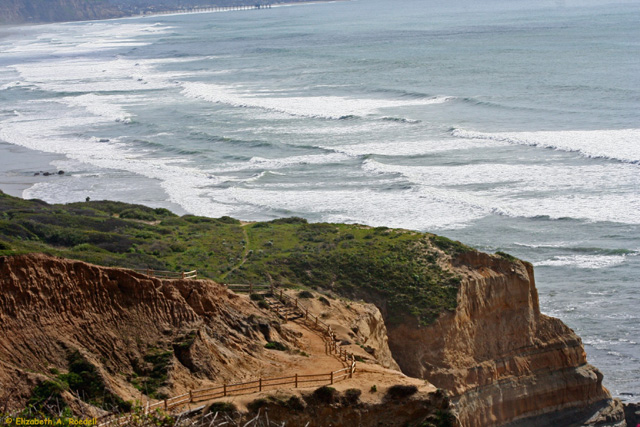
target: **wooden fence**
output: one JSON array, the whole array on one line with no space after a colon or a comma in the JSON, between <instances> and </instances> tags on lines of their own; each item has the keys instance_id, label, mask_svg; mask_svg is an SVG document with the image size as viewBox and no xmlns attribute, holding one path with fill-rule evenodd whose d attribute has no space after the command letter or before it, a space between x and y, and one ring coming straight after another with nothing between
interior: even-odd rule
<instances>
[{"instance_id":1,"label":"wooden fence","mask_svg":"<svg viewBox=\"0 0 640 427\"><path fill-rule=\"evenodd\" d=\"M137 272L152 277L164 279L197 279L197 270L190 271L184 272L177 272L167 271L148 269L133 269Z\"/></svg>"},{"instance_id":2,"label":"wooden fence","mask_svg":"<svg viewBox=\"0 0 640 427\"><path fill-rule=\"evenodd\" d=\"M347 378L351 378L355 372L355 360L350 366L325 374L295 374L291 376L267 378L261 378L257 380L241 383L227 384L196 390L191 390L187 393L169 398L146 406L144 411L145 415L155 410L162 410L169 412L174 409L188 404L211 400L223 397L244 395L276 388L284 386L303 387L311 383L327 385L331 385ZM134 415L130 414L122 415L110 414L98 419L98 426L122 425L130 421Z\"/></svg>"},{"instance_id":3,"label":"wooden fence","mask_svg":"<svg viewBox=\"0 0 640 427\"><path fill-rule=\"evenodd\" d=\"M160 401L146 406L144 414L161 409L167 412L185 405L230 396L236 396L263 391L284 386L292 386L296 388L314 383L318 385L330 385L347 378L351 378L356 371L356 360L353 354L343 349L332 328L318 317L314 315L295 298L284 293L282 289L277 290L271 285L226 285L231 289L235 286L250 290L250 292L263 288L270 291L274 297L281 301L283 305L288 305L300 311L302 322L308 327L321 333L325 342L325 353L334 355L347 364L345 368L327 373L319 374L295 374L290 376L269 378L261 378L253 381L229 384L196 390L191 390L187 393ZM134 415L123 415L109 414L99 419L98 427L113 425L122 425L130 421Z\"/></svg>"}]
</instances>

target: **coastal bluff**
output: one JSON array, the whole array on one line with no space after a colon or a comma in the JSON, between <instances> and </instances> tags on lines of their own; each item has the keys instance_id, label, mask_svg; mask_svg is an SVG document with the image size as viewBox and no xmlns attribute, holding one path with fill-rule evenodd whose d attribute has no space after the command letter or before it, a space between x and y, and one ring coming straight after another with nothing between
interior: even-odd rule
<instances>
[{"instance_id":1,"label":"coastal bluff","mask_svg":"<svg viewBox=\"0 0 640 427\"><path fill-rule=\"evenodd\" d=\"M0 256L0 311L0 385L21 384L14 394L18 406L27 402L35 385L49 377L50 368L64 372L75 349L104 376L104 387L126 401L138 398L142 387L147 395L172 394L225 379L237 381L276 367L264 345L274 340L295 348L297 336L280 325L277 317L247 299L224 289L219 283L279 284L283 289L306 289L317 292L316 309L335 321L334 330L366 359L373 355L382 368L400 368L403 374L446 391L461 426L626 426L623 408L602 385L602 374L587 362L581 339L561 321L541 314L532 265L503 253L486 254L440 236L408 230L352 224L309 223L300 217L245 224L232 218L180 217L164 209L101 200L53 206L38 200L24 200L0 193ZM163 281L111 266L177 271L193 270L215 281ZM376 306L360 312L358 322L340 320L356 307L358 299ZM628 419L637 416L629 406Z\"/></svg>"},{"instance_id":2,"label":"coastal bluff","mask_svg":"<svg viewBox=\"0 0 640 427\"><path fill-rule=\"evenodd\" d=\"M625 426L622 403L613 399L602 383L603 376L598 369L588 364L581 339L560 320L541 314L532 265L523 261L472 251L451 258L451 268L463 277L455 312L443 313L434 324L424 328L406 324L389 328L389 344L395 359L406 374L428 380L437 386L450 391L462 426L508 426L512 427L547 426Z\"/></svg>"}]
</instances>

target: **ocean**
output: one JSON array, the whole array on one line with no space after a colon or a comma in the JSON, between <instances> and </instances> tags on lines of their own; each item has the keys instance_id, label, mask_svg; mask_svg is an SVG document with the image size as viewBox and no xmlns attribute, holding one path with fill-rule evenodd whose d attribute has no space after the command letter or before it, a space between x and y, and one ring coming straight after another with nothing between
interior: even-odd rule
<instances>
[{"instance_id":1,"label":"ocean","mask_svg":"<svg viewBox=\"0 0 640 427\"><path fill-rule=\"evenodd\" d=\"M250 221L298 215L312 221L359 223L435 232L489 252L501 250L534 263L542 312L562 319L583 338L589 361L604 371L604 382L614 395L630 401L640 400L640 25L640 3L576 6L560 1L528 5L520 2L444 3L431 0L364 0L309 4L248 11L153 16L115 20L0 28L0 190L54 203L104 199L118 200L213 217L227 215ZM39 171L60 171L65 175L33 176Z\"/></svg>"}]
</instances>

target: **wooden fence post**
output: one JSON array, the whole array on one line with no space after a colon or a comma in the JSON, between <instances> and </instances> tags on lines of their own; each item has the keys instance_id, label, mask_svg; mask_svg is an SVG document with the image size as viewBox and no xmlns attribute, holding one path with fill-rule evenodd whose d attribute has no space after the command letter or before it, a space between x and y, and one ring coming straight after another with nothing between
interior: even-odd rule
<instances>
[{"instance_id":1,"label":"wooden fence post","mask_svg":"<svg viewBox=\"0 0 640 427\"><path fill-rule=\"evenodd\" d=\"M225 384L223 384L223 396L225 396L226 398L227 394L227 385Z\"/></svg>"},{"instance_id":2,"label":"wooden fence post","mask_svg":"<svg viewBox=\"0 0 640 427\"><path fill-rule=\"evenodd\" d=\"M280 293L280 299L282 302L283 296L283 292L281 288Z\"/></svg>"},{"instance_id":3,"label":"wooden fence post","mask_svg":"<svg viewBox=\"0 0 640 427\"><path fill-rule=\"evenodd\" d=\"M189 390L189 402L192 403L193 403L193 395L192 390Z\"/></svg>"},{"instance_id":4,"label":"wooden fence post","mask_svg":"<svg viewBox=\"0 0 640 427\"><path fill-rule=\"evenodd\" d=\"M184 270L181 274L181 278L184 279L185 278L185 274Z\"/></svg>"},{"instance_id":5,"label":"wooden fence post","mask_svg":"<svg viewBox=\"0 0 640 427\"><path fill-rule=\"evenodd\" d=\"M299 387L298 386L298 375L296 372L295 377L295 388Z\"/></svg>"},{"instance_id":6,"label":"wooden fence post","mask_svg":"<svg viewBox=\"0 0 640 427\"><path fill-rule=\"evenodd\" d=\"M253 284L252 282L248 285L250 286L249 291L250 296L253 292Z\"/></svg>"},{"instance_id":7,"label":"wooden fence post","mask_svg":"<svg viewBox=\"0 0 640 427\"><path fill-rule=\"evenodd\" d=\"M259 381L259 391L262 391L262 378L260 378Z\"/></svg>"},{"instance_id":8,"label":"wooden fence post","mask_svg":"<svg viewBox=\"0 0 640 427\"><path fill-rule=\"evenodd\" d=\"M334 383L334 375L333 370L330 375L330 384L333 385Z\"/></svg>"},{"instance_id":9,"label":"wooden fence post","mask_svg":"<svg viewBox=\"0 0 640 427\"><path fill-rule=\"evenodd\" d=\"M168 403L166 399L164 401L164 408L166 412L168 409Z\"/></svg>"}]
</instances>

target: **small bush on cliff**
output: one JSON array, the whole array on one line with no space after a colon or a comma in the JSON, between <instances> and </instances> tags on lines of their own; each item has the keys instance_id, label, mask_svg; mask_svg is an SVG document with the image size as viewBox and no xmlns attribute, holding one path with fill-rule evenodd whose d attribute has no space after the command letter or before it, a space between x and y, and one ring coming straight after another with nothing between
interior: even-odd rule
<instances>
[{"instance_id":1,"label":"small bush on cliff","mask_svg":"<svg viewBox=\"0 0 640 427\"><path fill-rule=\"evenodd\" d=\"M204 414L215 413L233 413L238 411L236 406L232 403L228 402L213 402L209 407L205 409Z\"/></svg>"},{"instance_id":2,"label":"small bush on cliff","mask_svg":"<svg viewBox=\"0 0 640 427\"><path fill-rule=\"evenodd\" d=\"M66 404L61 394L68 389L68 384L57 379L42 382L33 389L31 396L28 401L28 405L38 411L43 411L49 414L52 412L66 407ZM54 404L56 409L51 410Z\"/></svg>"},{"instance_id":3,"label":"small bush on cliff","mask_svg":"<svg viewBox=\"0 0 640 427\"><path fill-rule=\"evenodd\" d=\"M309 291L304 290L300 292L299 291L298 298L300 298L309 299L314 298L314 294Z\"/></svg>"},{"instance_id":4,"label":"small bush on cliff","mask_svg":"<svg viewBox=\"0 0 640 427\"><path fill-rule=\"evenodd\" d=\"M507 253L500 251L496 251L495 254L503 258L513 262L518 260L519 259Z\"/></svg>"},{"instance_id":5,"label":"small bush on cliff","mask_svg":"<svg viewBox=\"0 0 640 427\"><path fill-rule=\"evenodd\" d=\"M455 424L455 418L449 411L437 410L435 414L429 415L426 420L419 425L419 427L453 427Z\"/></svg>"},{"instance_id":6,"label":"small bush on cliff","mask_svg":"<svg viewBox=\"0 0 640 427\"><path fill-rule=\"evenodd\" d=\"M159 399L164 397L163 393L158 393L158 389L164 385L167 379L167 374L169 367L174 355L173 351L165 351L156 348L150 350L143 358L144 362L134 366L135 375L139 376L130 382L137 388L150 397Z\"/></svg>"},{"instance_id":7,"label":"small bush on cliff","mask_svg":"<svg viewBox=\"0 0 640 427\"><path fill-rule=\"evenodd\" d=\"M61 393L67 390L78 396L84 401L100 408L110 411L129 411L132 405L109 391L94 365L85 359L78 351L74 351L68 356L69 372L64 374L57 374L56 379L43 382L34 388L29 403L34 409L47 411L52 407L51 402L56 402L54 408L66 408Z\"/></svg>"},{"instance_id":8,"label":"small bush on cliff","mask_svg":"<svg viewBox=\"0 0 640 427\"><path fill-rule=\"evenodd\" d=\"M327 386L322 386L314 391L312 395L313 399L318 402L326 404L330 404L336 402L339 398L340 394L335 388Z\"/></svg>"},{"instance_id":9,"label":"small bush on cliff","mask_svg":"<svg viewBox=\"0 0 640 427\"><path fill-rule=\"evenodd\" d=\"M344 398L345 402L349 405L354 405L358 403L360 399L362 392L360 389L352 388L348 389L344 392Z\"/></svg>"},{"instance_id":10,"label":"small bush on cliff","mask_svg":"<svg viewBox=\"0 0 640 427\"><path fill-rule=\"evenodd\" d=\"M272 341L267 343L264 347L267 349L271 349L275 350L284 351L288 350L288 347L284 344L280 342L276 342Z\"/></svg>"},{"instance_id":11,"label":"small bush on cliff","mask_svg":"<svg viewBox=\"0 0 640 427\"><path fill-rule=\"evenodd\" d=\"M401 399L409 397L418 392L418 388L414 385L394 385L389 388L386 393L385 397L392 400Z\"/></svg>"},{"instance_id":12,"label":"small bush on cliff","mask_svg":"<svg viewBox=\"0 0 640 427\"><path fill-rule=\"evenodd\" d=\"M250 299L253 301L263 301L264 299L264 295L256 293L252 293L250 296Z\"/></svg>"},{"instance_id":13,"label":"small bush on cliff","mask_svg":"<svg viewBox=\"0 0 640 427\"><path fill-rule=\"evenodd\" d=\"M445 252L455 255L473 250L471 248L465 245L458 241L454 241L442 236L433 235L429 237L433 244Z\"/></svg>"}]
</instances>

